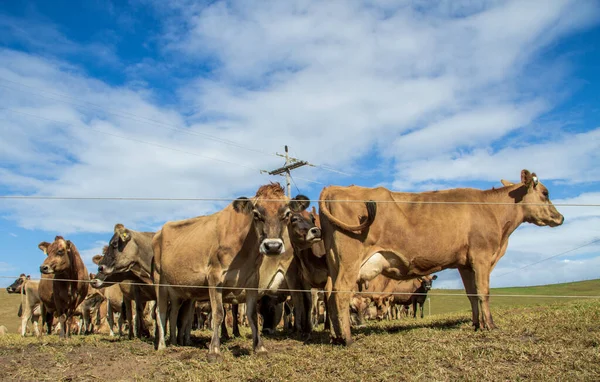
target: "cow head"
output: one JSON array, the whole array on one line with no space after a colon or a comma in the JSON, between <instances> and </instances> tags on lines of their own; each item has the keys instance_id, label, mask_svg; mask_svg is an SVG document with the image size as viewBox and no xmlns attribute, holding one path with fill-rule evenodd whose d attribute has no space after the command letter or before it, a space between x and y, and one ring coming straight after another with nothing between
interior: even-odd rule
<instances>
[{"instance_id":1,"label":"cow head","mask_svg":"<svg viewBox=\"0 0 600 382\"><path fill-rule=\"evenodd\" d=\"M521 172L521 182L516 185L504 180L500 181L506 186L519 186L509 192L509 196L514 199L516 203L523 203L524 221L530 223L540 226L546 226L555 227L561 225L564 221L564 216L558 212L550 200L548 190L539 180L536 174L524 169Z\"/></svg>"},{"instance_id":2,"label":"cow head","mask_svg":"<svg viewBox=\"0 0 600 382\"><path fill-rule=\"evenodd\" d=\"M314 214L305 210L300 212L293 212L290 217L288 223L288 231L291 242L294 248L302 250L309 248L314 244L320 242L322 237L321 229L316 224L316 218Z\"/></svg>"},{"instance_id":3,"label":"cow head","mask_svg":"<svg viewBox=\"0 0 600 382\"><path fill-rule=\"evenodd\" d=\"M69 240L65 240L62 236L56 236L54 242L50 243L46 242L42 242L37 246L41 250L48 256L40 267L40 272L44 274L53 274L65 272L71 268L72 264L72 252L76 250L75 246Z\"/></svg>"},{"instance_id":4,"label":"cow head","mask_svg":"<svg viewBox=\"0 0 600 382\"><path fill-rule=\"evenodd\" d=\"M21 291L24 285L27 280L31 280L29 275L21 274L11 285L6 288L8 293L21 293Z\"/></svg>"},{"instance_id":5,"label":"cow head","mask_svg":"<svg viewBox=\"0 0 600 382\"><path fill-rule=\"evenodd\" d=\"M286 251L283 240L283 233L293 213L305 210L309 204L308 197L299 194L295 199L287 200L283 192L283 188L277 183L270 183L272 184L260 187L255 198L249 199L245 197L241 197L234 201L233 206L234 210L239 213L243 213L252 216L252 225L259 240L259 252L265 255L279 255Z\"/></svg>"},{"instance_id":6,"label":"cow head","mask_svg":"<svg viewBox=\"0 0 600 382\"><path fill-rule=\"evenodd\" d=\"M437 275L432 275L434 276L429 275L428 276L424 276L417 279L421 282L421 286L424 288L425 292L427 292L431 290L432 286L432 282L437 279Z\"/></svg>"},{"instance_id":7,"label":"cow head","mask_svg":"<svg viewBox=\"0 0 600 382\"><path fill-rule=\"evenodd\" d=\"M114 273L123 273L129 271L137 261L138 248L135 240L132 240L132 233L121 224L116 224L114 228L114 232L109 242L108 246L104 246L103 253L104 256L94 257L93 261L98 265L98 273L108 277Z\"/></svg>"}]
</instances>

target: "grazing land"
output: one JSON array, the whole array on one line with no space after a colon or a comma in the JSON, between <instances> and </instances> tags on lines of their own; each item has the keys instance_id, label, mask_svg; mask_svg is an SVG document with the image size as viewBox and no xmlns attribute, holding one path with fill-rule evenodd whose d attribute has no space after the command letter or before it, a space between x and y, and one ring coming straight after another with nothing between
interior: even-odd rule
<instances>
[{"instance_id":1,"label":"grazing land","mask_svg":"<svg viewBox=\"0 0 600 382\"><path fill-rule=\"evenodd\" d=\"M471 326L467 299L463 296L442 304L440 294L449 292L439 290L432 292L432 310L439 313L423 319L404 318L397 321L372 322L353 331L357 343L348 348L329 345L328 335L320 327L307 344L280 334L266 338L265 344L270 352L266 357L252 355L249 329L243 327L242 338L229 340L223 344L223 362L219 364L206 363L207 346L210 340L209 331L195 331L192 347L170 347L162 353L155 352L150 341L119 339L101 335L77 336L63 342L54 336L20 338L16 333L0 337L0 368L4 380L190 380L194 381L249 380L255 381L270 380L316 381L327 380L473 380L600 380L600 300L549 299L493 298L492 309L499 330L474 332ZM512 288L494 290L494 294L553 294L592 295L598 293L599 281L594 281L527 288ZM6 309L7 296L3 290L0 307ZM1 312L2 324L7 326L6 313Z\"/></svg>"}]
</instances>

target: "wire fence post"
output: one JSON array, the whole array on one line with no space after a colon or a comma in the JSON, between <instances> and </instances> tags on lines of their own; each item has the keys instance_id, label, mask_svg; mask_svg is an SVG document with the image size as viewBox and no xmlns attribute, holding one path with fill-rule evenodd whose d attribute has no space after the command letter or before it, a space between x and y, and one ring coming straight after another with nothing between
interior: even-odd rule
<instances>
[{"instance_id":1,"label":"wire fence post","mask_svg":"<svg viewBox=\"0 0 600 382\"><path fill-rule=\"evenodd\" d=\"M428 316L431 316L431 298L429 297L427 298L428 304L428 314L429 312Z\"/></svg>"}]
</instances>

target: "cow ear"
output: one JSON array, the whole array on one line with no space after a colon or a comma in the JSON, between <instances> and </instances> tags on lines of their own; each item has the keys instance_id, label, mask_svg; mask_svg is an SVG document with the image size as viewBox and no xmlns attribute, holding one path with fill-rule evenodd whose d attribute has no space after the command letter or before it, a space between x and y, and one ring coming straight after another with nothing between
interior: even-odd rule
<instances>
[{"instance_id":1,"label":"cow ear","mask_svg":"<svg viewBox=\"0 0 600 382\"><path fill-rule=\"evenodd\" d=\"M536 174L537 173L533 173L531 174L532 176L532 180L534 188L538 186L539 180Z\"/></svg>"},{"instance_id":2,"label":"cow ear","mask_svg":"<svg viewBox=\"0 0 600 382\"><path fill-rule=\"evenodd\" d=\"M67 250L71 250L72 244L73 243L69 240L66 241L66 246Z\"/></svg>"},{"instance_id":3,"label":"cow ear","mask_svg":"<svg viewBox=\"0 0 600 382\"><path fill-rule=\"evenodd\" d=\"M310 202L309 198L303 195L299 195L289 201L289 206L292 211L295 212L300 212L306 210L310 204Z\"/></svg>"},{"instance_id":4,"label":"cow ear","mask_svg":"<svg viewBox=\"0 0 600 382\"><path fill-rule=\"evenodd\" d=\"M131 240L131 234L128 229L123 226L125 225L120 224L116 224L114 228L114 233L118 235L121 241L125 243Z\"/></svg>"},{"instance_id":5,"label":"cow ear","mask_svg":"<svg viewBox=\"0 0 600 382\"><path fill-rule=\"evenodd\" d=\"M254 206L251 200L246 197L238 197L233 203L233 207L236 212L242 213L249 214L253 211L254 207Z\"/></svg>"},{"instance_id":6,"label":"cow ear","mask_svg":"<svg viewBox=\"0 0 600 382\"><path fill-rule=\"evenodd\" d=\"M103 258L103 256L101 255L96 255L94 256L93 256L92 260L94 264L98 265L101 261Z\"/></svg>"},{"instance_id":7,"label":"cow ear","mask_svg":"<svg viewBox=\"0 0 600 382\"><path fill-rule=\"evenodd\" d=\"M503 184L502 185L506 187L514 185L515 184L511 182L503 179L500 180L502 181L499 181Z\"/></svg>"},{"instance_id":8,"label":"cow ear","mask_svg":"<svg viewBox=\"0 0 600 382\"><path fill-rule=\"evenodd\" d=\"M532 184L533 178L532 180L532 175L528 170L524 169L521 172L521 183L522 183L527 187L528 187Z\"/></svg>"},{"instance_id":9,"label":"cow ear","mask_svg":"<svg viewBox=\"0 0 600 382\"><path fill-rule=\"evenodd\" d=\"M439 276L435 275L432 277L432 280L436 280L438 277Z\"/></svg>"},{"instance_id":10,"label":"cow ear","mask_svg":"<svg viewBox=\"0 0 600 382\"><path fill-rule=\"evenodd\" d=\"M43 241L45 242L41 242L38 246L38 248L42 251L47 255L47 250L50 245L50 243Z\"/></svg>"}]
</instances>

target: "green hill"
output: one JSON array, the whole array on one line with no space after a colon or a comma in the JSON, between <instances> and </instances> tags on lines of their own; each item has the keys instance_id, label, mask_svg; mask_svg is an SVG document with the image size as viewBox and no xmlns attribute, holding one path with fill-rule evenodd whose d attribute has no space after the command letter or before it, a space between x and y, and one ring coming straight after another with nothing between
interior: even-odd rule
<instances>
[{"instance_id":1,"label":"green hill","mask_svg":"<svg viewBox=\"0 0 600 382\"><path fill-rule=\"evenodd\" d=\"M493 288L491 291L490 305L493 313L494 308L504 307L541 305L545 305L563 301L573 301L573 298L551 297L555 296L600 296L600 279L583 281L558 284L524 287ZM429 294L431 301L431 314L440 314L464 311L470 312L470 304L464 290L432 289ZM426 302L425 309L425 314L428 314L428 307ZM513 295L525 297L512 297ZM535 297L528 297L531 295L535 295Z\"/></svg>"}]
</instances>

